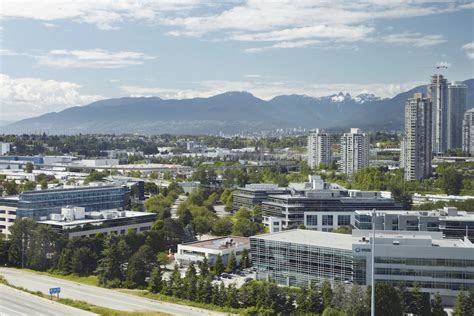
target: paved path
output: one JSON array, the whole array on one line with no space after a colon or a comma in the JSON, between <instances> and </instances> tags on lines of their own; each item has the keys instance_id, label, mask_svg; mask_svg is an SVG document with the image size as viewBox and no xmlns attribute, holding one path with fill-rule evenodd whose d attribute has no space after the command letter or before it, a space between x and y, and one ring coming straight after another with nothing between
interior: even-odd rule
<instances>
[{"instance_id":1,"label":"paved path","mask_svg":"<svg viewBox=\"0 0 474 316\"><path fill-rule=\"evenodd\" d=\"M66 315L83 316L94 316L95 314L65 305L43 298L0 284L0 316L62 316Z\"/></svg>"},{"instance_id":2,"label":"paved path","mask_svg":"<svg viewBox=\"0 0 474 316\"><path fill-rule=\"evenodd\" d=\"M3 275L8 282L13 285L25 288L32 291L40 291L48 295L49 288L54 287L61 287L61 297L84 301L94 305L125 311L154 311L168 313L174 315L225 315L225 314L187 306L158 301L123 293L116 291L99 287L82 284L65 280L23 271L18 269L0 268L0 275Z\"/></svg>"}]
</instances>

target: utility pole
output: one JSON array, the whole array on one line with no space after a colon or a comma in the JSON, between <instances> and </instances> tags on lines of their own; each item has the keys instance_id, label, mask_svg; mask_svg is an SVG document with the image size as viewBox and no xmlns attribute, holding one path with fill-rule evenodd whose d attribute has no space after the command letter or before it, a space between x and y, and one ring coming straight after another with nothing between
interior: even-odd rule
<instances>
[{"instance_id":1,"label":"utility pole","mask_svg":"<svg viewBox=\"0 0 474 316\"><path fill-rule=\"evenodd\" d=\"M375 274L374 262L375 254L375 220L376 212L375 207L372 212L372 237L371 258L371 316L375 316Z\"/></svg>"}]
</instances>

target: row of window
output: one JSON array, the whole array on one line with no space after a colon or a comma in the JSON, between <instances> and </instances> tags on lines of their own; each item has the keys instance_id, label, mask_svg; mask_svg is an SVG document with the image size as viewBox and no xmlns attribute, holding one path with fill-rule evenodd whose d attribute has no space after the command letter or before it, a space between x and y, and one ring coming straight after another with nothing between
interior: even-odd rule
<instances>
[{"instance_id":1,"label":"row of window","mask_svg":"<svg viewBox=\"0 0 474 316\"><path fill-rule=\"evenodd\" d=\"M338 226L350 226L351 224L351 216L349 215L337 215L337 223ZM307 216L306 214L306 225L309 226L318 226L318 215L312 215L308 214ZM336 215L322 215L322 225L327 226L333 226L334 220L334 216L336 216Z\"/></svg>"}]
</instances>

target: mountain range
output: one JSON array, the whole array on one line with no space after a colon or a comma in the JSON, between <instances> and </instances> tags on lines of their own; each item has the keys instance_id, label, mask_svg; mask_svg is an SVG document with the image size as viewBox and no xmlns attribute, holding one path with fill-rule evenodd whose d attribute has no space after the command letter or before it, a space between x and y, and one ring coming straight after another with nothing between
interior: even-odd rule
<instances>
[{"instance_id":1,"label":"mountain range","mask_svg":"<svg viewBox=\"0 0 474 316\"><path fill-rule=\"evenodd\" d=\"M304 95L281 95L267 101L258 98L247 92L228 92L210 97L178 100L174 99L162 99L158 97L128 97L102 100L83 106L71 107L59 112L54 112L16 122L0 127L0 133L9 133L16 134L44 132L48 134L127 133L152 134L206 134L250 132L297 127L336 129L345 129L351 127L358 127L368 130L402 130L404 125L404 107L406 100L416 92L426 92L426 86L419 86L390 98L380 98L371 94L363 94L353 97L349 94L342 93L323 97L311 97ZM469 108L474 107L474 79L463 81L468 87L467 96Z\"/></svg>"}]
</instances>

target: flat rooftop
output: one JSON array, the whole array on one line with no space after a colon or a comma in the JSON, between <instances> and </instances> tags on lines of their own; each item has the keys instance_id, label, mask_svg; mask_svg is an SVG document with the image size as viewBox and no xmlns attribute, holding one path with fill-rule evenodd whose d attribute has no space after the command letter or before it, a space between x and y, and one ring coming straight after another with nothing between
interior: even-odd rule
<instances>
[{"instance_id":1,"label":"flat rooftop","mask_svg":"<svg viewBox=\"0 0 474 316\"><path fill-rule=\"evenodd\" d=\"M361 244L362 236L356 236L345 234L341 234L330 232L325 232L309 230L294 229L275 233L253 236L250 238L262 239L270 241L285 242L320 247L332 248L344 250L352 250L353 244ZM396 231L390 231L390 234L383 231L377 231L375 235L376 237L376 245L381 244L387 244L387 240L420 240L421 244L413 243L405 246L412 246L416 247L426 245L426 241L431 240L433 244L439 247L473 247L473 243L459 239L437 239L432 237L429 233L425 234L421 234L421 232L415 232L416 234L409 234L412 232ZM367 231L366 239L371 235L371 231Z\"/></svg>"},{"instance_id":2,"label":"flat rooftop","mask_svg":"<svg viewBox=\"0 0 474 316\"><path fill-rule=\"evenodd\" d=\"M69 221L61 220L55 220L49 219L51 220L38 221L38 223L43 224L53 225L60 226L64 227L73 226L88 224L95 224L93 223L99 224L104 222L117 220L121 219L125 219L145 217L150 217L153 222L156 216L154 213L144 212L126 211L122 211L125 212L125 216L113 218L87 218ZM86 212L86 215L89 215L89 213L103 213L101 212Z\"/></svg>"},{"instance_id":3,"label":"flat rooftop","mask_svg":"<svg viewBox=\"0 0 474 316\"><path fill-rule=\"evenodd\" d=\"M274 241L294 243L307 245L320 247L335 248L346 250L352 250L352 244L357 242L361 239L358 237L353 237L352 235L333 233L310 230L295 229L293 230L288 230L275 233L253 236L252 238L262 239L270 241Z\"/></svg>"},{"instance_id":4,"label":"flat rooftop","mask_svg":"<svg viewBox=\"0 0 474 316\"><path fill-rule=\"evenodd\" d=\"M249 246L250 242L249 238L245 237L235 236L229 236L227 237L223 237L205 240L206 241L199 241L187 243L183 244L183 246L189 246L201 248L206 249L220 250L229 249L240 246L245 245ZM232 238L233 242L229 247L229 244L226 245L226 241L230 241L228 240Z\"/></svg>"}]
</instances>

